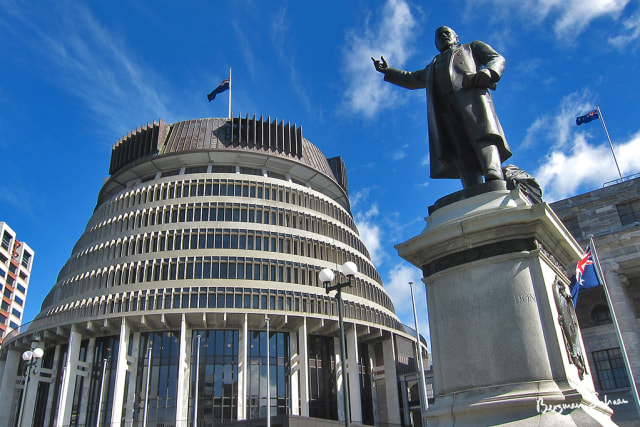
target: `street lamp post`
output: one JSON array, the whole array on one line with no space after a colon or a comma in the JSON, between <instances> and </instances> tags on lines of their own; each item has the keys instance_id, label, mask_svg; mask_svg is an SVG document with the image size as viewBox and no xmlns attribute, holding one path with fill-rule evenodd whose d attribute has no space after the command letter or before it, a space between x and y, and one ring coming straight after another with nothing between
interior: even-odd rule
<instances>
[{"instance_id":1,"label":"street lamp post","mask_svg":"<svg viewBox=\"0 0 640 427\"><path fill-rule=\"evenodd\" d=\"M25 381L22 396L20 407L18 420L17 427L21 427L23 418L24 404L27 397L28 386L31 374L31 368L37 364L39 360L43 357L44 353L43 348L36 347L37 343L35 341L32 345L32 349L26 351L22 353L22 358L25 362L26 371L25 374ZM33 423L29 423L30 426Z\"/></svg>"},{"instance_id":2,"label":"street lamp post","mask_svg":"<svg viewBox=\"0 0 640 427\"><path fill-rule=\"evenodd\" d=\"M346 364L345 338L343 316L343 303L341 293L341 289L347 286L352 287L354 275L357 273L357 267L355 263L351 262L346 262L342 267L343 274L348 278L347 282L337 284L330 286L330 284L334 279L334 274L332 270L328 269L323 269L319 274L319 279L323 282L327 294L335 289L337 292L336 296L338 305L340 333L340 355L342 367L342 374L343 396L344 406L345 426L349 427L351 422L349 387L347 375Z\"/></svg>"}]
</instances>

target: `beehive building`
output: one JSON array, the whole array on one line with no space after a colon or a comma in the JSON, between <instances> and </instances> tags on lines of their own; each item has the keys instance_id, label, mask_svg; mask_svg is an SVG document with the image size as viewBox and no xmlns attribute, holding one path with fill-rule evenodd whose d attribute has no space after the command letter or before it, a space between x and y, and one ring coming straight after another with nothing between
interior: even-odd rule
<instances>
[{"instance_id":1,"label":"beehive building","mask_svg":"<svg viewBox=\"0 0 640 427\"><path fill-rule=\"evenodd\" d=\"M21 416L38 426L123 425L171 426L202 425L265 419L268 403L272 417L295 417L315 423L344 419L342 373L347 374L352 421L365 424L406 423L411 410L406 391L417 386L405 375L400 389L399 374L410 374L415 358L414 339L401 324L356 228L350 209L346 169L341 157L327 159L319 149L303 137L301 128L281 121L246 116L229 119L213 118L183 121L169 125L161 120L131 132L113 146L108 178L100 191L94 212L42 306L41 312L25 332L10 334L0 356L2 396L14 396L0 401L0 425L9 425ZM328 294L317 276L322 268L337 270L349 260L359 267L351 288L343 288L347 361L340 360L338 309L334 292ZM25 349L42 347L45 356L25 367L19 356Z\"/></svg>"}]
</instances>

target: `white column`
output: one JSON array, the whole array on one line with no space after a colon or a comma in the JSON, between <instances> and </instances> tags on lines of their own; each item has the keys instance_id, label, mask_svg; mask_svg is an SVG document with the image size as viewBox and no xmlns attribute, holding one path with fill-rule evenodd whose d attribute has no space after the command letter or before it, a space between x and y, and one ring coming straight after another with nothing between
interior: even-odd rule
<instances>
[{"instance_id":1,"label":"white column","mask_svg":"<svg viewBox=\"0 0 640 427\"><path fill-rule=\"evenodd\" d=\"M300 392L299 388L300 380L300 357L298 349L298 332L289 332L289 341L290 345L289 349L290 359L290 379L291 401L291 415L300 415Z\"/></svg>"},{"instance_id":2,"label":"white column","mask_svg":"<svg viewBox=\"0 0 640 427\"><path fill-rule=\"evenodd\" d=\"M192 350L191 339L191 329L187 328L185 315L183 312L181 321L180 342L180 346L178 366L178 378L177 387L178 385L176 404L176 426L186 426L188 422L189 408L189 398L191 387L190 363Z\"/></svg>"},{"instance_id":3,"label":"white column","mask_svg":"<svg viewBox=\"0 0 640 427\"><path fill-rule=\"evenodd\" d=\"M0 394L3 398L0 401L0 425L9 427L11 418L11 408L14 401L13 399L18 373L19 362L21 357L21 352L14 350L9 350L7 353L7 357L4 366L3 374L1 379Z\"/></svg>"},{"instance_id":4,"label":"white column","mask_svg":"<svg viewBox=\"0 0 640 427\"><path fill-rule=\"evenodd\" d=\"M238 343L239 347L238 352L238 397L237 420L246 420L247 408L246 410L247 400L247 390L249 369L247 364L248 358L248 316L245 312L242 329L239 332L239 338Z\"/></svg>"},{"instance_id":5,"label":"white column","mask_svg":"<svg viewBox=\"0 0 640 427\"><path fill-rule=\"evenodd\" d=\"M359 358L358 349L357 337L355 325L347 328L345 324L345 335L347 354L347 371L349 383L350 404L351 412L351 421L354 423L362 423L361 393L359 379L359 369L358 362Z\"/></svg>"},{"instance_id":6,"label":"white column","mask_svg":"<svg viewBox=\"0 0 640 427\"><path fill-rule=\"evenodd\" d=\"M400 424L401 422L399 401L397 380L397 376L395 355L394 336L392 335L382 343L383 351L384 369L385 375L385 391L387 414L387 418L386 422L392 424Z\"/></svg>"},{"instance_id":7,"label":"white column","mask_svg":"<svg viewBox=\"0 0 640 427\"><path fill-rule=\"evenodd\" d=\"M61 389L59 408L56 423L56 427L63 427L70 424L72 405L75 389L75 384L77 369L77 365L82 337L80 333L75 330L75 326L73 326L70 335L65 365L64 376Z\"/></svg>"},{"instance_id":8,"label":"white column","mask_svg":"<svg viewBox=\"0 0 640 427\"><path fill-rule=\"evenodd\" d=\"M308 362L309 358L308 347L308 339L306 318L304 318L302 326L297 330L298 338L299 366L298 370L300 374L299 395L299 400L301 407L300 415L304 417L309 417L309 402L310 398L309 391L309 369Z\"/></svg>"},{"instance_id":9,"label":"white column","mask_svg":"<svg viewBox=\"0 0 640 427\"><path fill-rule=\"evenodd\" d=\"M118 349L118 353L115 360L108 361L111 363L116 363L116 369L111 419L111 425L119 425L121 421L123 408L125 387L125 383L127 368L127 355L130 329L124 317L121 324Z\"/></svg>"}]
</instances>

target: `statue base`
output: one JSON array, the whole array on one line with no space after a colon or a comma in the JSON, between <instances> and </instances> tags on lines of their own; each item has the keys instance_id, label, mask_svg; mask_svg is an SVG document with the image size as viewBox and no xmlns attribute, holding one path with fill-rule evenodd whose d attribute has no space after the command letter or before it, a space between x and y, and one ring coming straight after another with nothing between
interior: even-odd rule
<instances>
[{"instance_id":1,"label":"statue base","mask_svg":"<svg viewBox=\"0 0 640 427\"><path fill-rule=\"evenodd\" d=\"M568 279L564 273L564 267L580 259L581 249L546 203L533 204L517 190L498 189L440 204L427 219L427 226L421 234L396 246L400 256L422 270L426 287L433 358L435 404L430 406L427 414L430 425L550 425L614 425L610 418L613 411L597 398L571 301L567 299Z\"/></svg>"}]
</instances>

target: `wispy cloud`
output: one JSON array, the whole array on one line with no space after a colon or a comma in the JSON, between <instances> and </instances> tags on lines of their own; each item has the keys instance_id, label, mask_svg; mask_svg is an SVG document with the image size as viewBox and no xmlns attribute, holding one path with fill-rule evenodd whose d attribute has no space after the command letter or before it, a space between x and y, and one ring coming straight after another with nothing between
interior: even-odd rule
<instances>
[{"instance_id":1,"label":"wispy cloud","mask_svg":"<svg viewBox=\"0 0 640 427\"><path fill-rule=\"evenodd\" d=\"M49 14L55 14L57 19L45 22L44 13L34 13L22 2L20 6L6 7L10 19L0 20L0 25L12 35L24 34L24 30L17 31L17 26L28 29L33 36L27 39L20 39L27 50L35 54L41 62L39 66L49 69L47 76L64 90L76 97L89 110L112 128L115 132L124 133L131 125L131 120L149 120L154 118L170 116L167 99L162 94L162 81L146 67L136 62L125 43L99 22L85 6L79 4L61 9L64 5L51 4Z\"/></svg>"},{"instance_id":2,"label":"wispy cloud","mask_svg":"<svg viewBox=\"0 0 640 427\"><path fill-rule=\"evenodd\" d=\"M354 216L361 238L368 250L370 254L373 264L377 266L381 265L382 261L385 256L385 254L382 242L382 229L376 222L377 217L379 214L378 206L375 204L369 206L367 210L361 211L357 211Z\"/></svg>"},{"instance_id":3,"label":"wispy cloud","mask_svg":"<svg viewBox=\"0 0 640 427\"><path fill-rule=\"evenodd\" d=\"M640 12L636 12L633 16L623 21L622 30L621 34L609 38L608 42L612 45L620 49L630 47L628 48L636 49L638 45L632 42L640 38Z\"/></svg>"},{"instance_id":4,"label":"wispy cloud","mask_svg":"<svg viewBox=\"0 0 640 427\"><path fill-rule=\"evenodd\" d=\"M271 37L278 59L278 64L286 70L288 84L293 90L295 94L297 102L312 116L317 117L320 115L317 111L317 103L313 102L310 96L310 82L304 80L303 76L299 70L299 60L298 55L292 45L291 40L295 38L290 24L291 20L288 16L288 11L286 6L281 6L274 15L271 23L270 30Z\"/></svg>"},{"instance_id":5,"label":"wispy cloud","mask_svg":"<svg viewBox=\"0 0 640 427\"><path fill-rule=\"evenodd\" d=\"M407 3L402 0L388 0L382 11L373 15L369 13L364 21L363 27L352 31L347 34L346 47L344 52L345 74L347 81L347 87L345 91L345 104L347 109L356 113L362 114L366 117L372 117L379 111L392 105L398 100L391 89L390 85L384 83L382 76L374 70L370 57L379 58L382 54L389 62L390 66L401 67L406 61L412 52L411 43L415 38L417 23Z\"/></svg>"},{"instance_id":6,"label":"wispy cloud","mask_svg":"<svg viewBox=\"0 0 640 427\"><path fill-rule=\"evenodd\" d=\"M33 206L37 205L33 200L33 191L27 190L21 186L22 182L20 184L9 186L0 185L0 206L4 209L9 209L20 212L28 217L35 222L38 222L42 215L38 215L34 210ZM12 180L12 184L16 184L16 176L14 175ZM16 190L18 188L22 189L19 194ZM21 182L23 177L19 177ZM5 220L4 218L0 218L1 220Z\"/></svg>"},{"instance_id":7,"label":"wispy cloud","mask_svg":"<svg viewBox=\"0 0 640 427\"><path fill-rule=\"evenodd\" d=\"M430 341L429 332L428 317L426 301L425 287L421 279L422 275L421 271L416 267L403 263L395 265L388 273L389 280L385 282L384 288L393 301L397 315L403 323L413 328L415 323L414 319L409 282L413 282L414 293L416 305L416 310L419 324L420 334Z\"/></svg>"},{"instance_id":8,"label":"wispy cloud","mask_svg":"<svg viewBox=\"0 0 640 427\"><path fill-rule=\"evenodd\" d=\"M407 155L406 149L410 146L406 144L401 147L399 147L396 151L391 154L391 157L393 161L398 161L406 157Z\"/></svg>"},{"instance_id":9,"label":"wispy cloud","mask_svg":"<svg viewBox=\"0 0 640 427\"><path fill-rule=\"evenodd\" d=\"M564 97L555 111L551 111L537 118L529 127L521 148L526 149L533 147L534 144L540 144L540 139L544 140L556 148L563 148L569 145L576 130L575 121L577 115L584 114L592 109L594 104L590 92L584 90L583 92L570 94Z\"/></svg>"},{"instance_id":10,"label":"wispy cloud","mask_svg":"<svg viewBox=\"0 0 640 427\"><path fill-rule=\"evenodd\" d=\"M511 0L471 0L467 2L469 9L476 10L489 4L495 6L494 11L501 20L513 21L514 13L518 14L521 19L531 23L540 24L550 22L555 34L565 40L574 40L595 20L602 17L619 18L631 0L534 0L522 2L515 2Z\"/></svg>"},{"instance_id":11,"label":"wispy cloud","mask_svg":"<svg viewBox=\"0 0 640 427\"><path fill-rule=\"evenodd\" d=\"M575 118L593 109L594 103L589 101L590 94L586 93L579 94L573 93L564 98L556 110L537 118L528 130L523 147L527 144L543 144L550 147L540 163L540 167L533 174L543 188L545 200L549 202L572 196L582 191L600 187L603 183L619 177L617 169L608 143L604 137L594 137L593 126L602 127L596 124L575 126ZM616 156L623 176L640 171L640 131L625 141L617 141L615 145Z\"/></svg>"}]
</instances>

